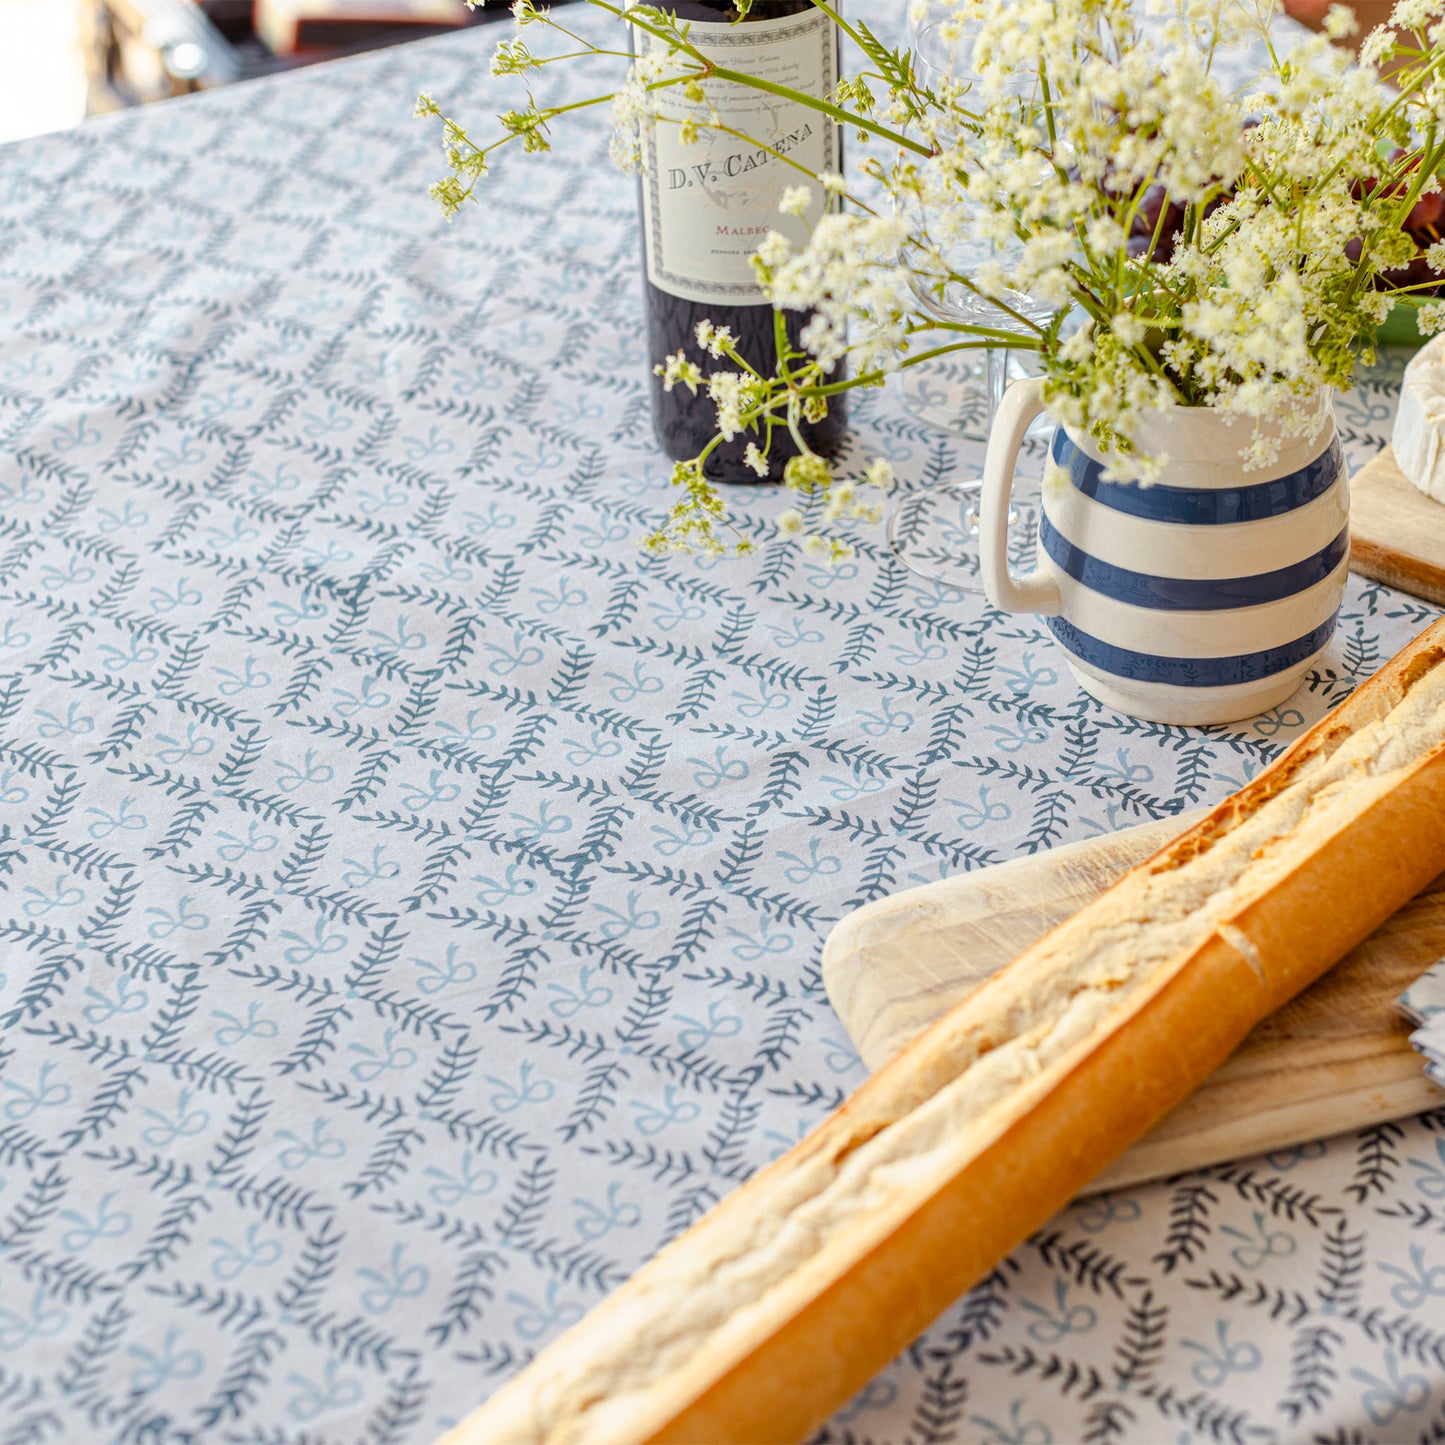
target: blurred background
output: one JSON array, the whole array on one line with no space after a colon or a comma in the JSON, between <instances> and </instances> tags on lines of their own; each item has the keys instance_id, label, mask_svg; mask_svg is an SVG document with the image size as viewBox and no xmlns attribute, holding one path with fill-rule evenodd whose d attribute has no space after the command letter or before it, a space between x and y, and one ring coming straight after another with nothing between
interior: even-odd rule
<instances>
[{"instance_id":1,"label":"blurred background","mask_svg":"<svg viewBox=\"0 0 1445 1445\"><path fill-rule=\"evenodd\" d=\"M0 143L68 127L85 117L379 47L508 17L504 0L470 12L463 0L0 0Z\"/></svg>"}]
</instances>

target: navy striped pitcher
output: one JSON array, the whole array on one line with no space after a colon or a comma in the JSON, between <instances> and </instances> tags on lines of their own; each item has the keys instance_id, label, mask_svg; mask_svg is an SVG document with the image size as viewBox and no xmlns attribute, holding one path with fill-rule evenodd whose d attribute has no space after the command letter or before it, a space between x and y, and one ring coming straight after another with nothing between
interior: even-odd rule
<instances>
[{"instance_id":1,"label":"navy striped pitcher","mask_svg":"<svg viewBox=\"0 0 1445 1445\"><path fill-rule=\"evenodd\" d=\"M1331 409L1312 438L1281 438L1276 462L1245 472L1238 456L1250 427L1207 408L1178 408L1152 413L1138 437L1145 452L1169 457L1161 480L1149 485L1105 480L1099 454L1089 441L1058 427L1044 481L1037 571L1020 578L1009 574L1005 548L1009 494L1023 432L1042 409L1043 380L1034 377L1007 390L990 436L980 511L980 547L985 591L996 607L1044 615L1080 686L1104 703L1146 720L1195 725L1238 720L1266 710L1287 699L1328 644L1334 628L1348 569L1348 482Z\"/></svg>"}]
</instances>

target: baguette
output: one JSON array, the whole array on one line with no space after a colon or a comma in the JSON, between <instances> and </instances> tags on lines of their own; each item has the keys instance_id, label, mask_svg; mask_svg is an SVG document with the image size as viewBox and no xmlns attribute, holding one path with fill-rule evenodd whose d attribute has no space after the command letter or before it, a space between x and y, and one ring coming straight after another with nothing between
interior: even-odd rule
<instances>
[{"instance_id":1,"label":"baguette","mask_svg":"<svg viewBox=\"0 0 1445 1445\"><path fill-rule=\"evenodd\" d=\"M1430 628L1249 784L1015 959L914 1041L798 1145L725 1198L444 1438L445 1445L637 1445L666 1442L748 1445L799 1440L856 1391L959 1296L1218 1066L1261 1018L1298 993L1445 868L1445 620Z\"/></svg>"}]
</instances>

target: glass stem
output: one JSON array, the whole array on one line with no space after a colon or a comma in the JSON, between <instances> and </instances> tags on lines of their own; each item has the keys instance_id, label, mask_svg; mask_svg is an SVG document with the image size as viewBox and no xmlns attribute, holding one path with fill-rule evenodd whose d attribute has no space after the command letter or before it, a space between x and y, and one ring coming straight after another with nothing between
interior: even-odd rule
<instances>
[{"instance_id":1,"label":"glass stem","mask_svg":"<svg viewBox=\"0 0 1445 1445\"><path fill-rule=\"evenodd\" d=\"M1009 352L1007 348L997 347L989 347L986 352L987 421L990 426L1000 407L1004 391L1008 382L1008 370Z\"/></svg>"}]
</instances>

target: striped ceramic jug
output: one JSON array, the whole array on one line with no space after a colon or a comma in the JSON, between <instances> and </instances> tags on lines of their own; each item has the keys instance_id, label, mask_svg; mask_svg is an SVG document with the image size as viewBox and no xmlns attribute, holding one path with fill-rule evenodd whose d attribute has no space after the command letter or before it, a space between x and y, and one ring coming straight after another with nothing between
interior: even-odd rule
<instances>
[{"instance_id":1,"label":"striped ceramic jug","mask_svg":"<svg viewBox=\"0 0 1445 1445\"><path fill-rule=\"evenodd\" d=\"M1056 431L1044 483L1037 570L1021 578L1009 574L1006 552L1006 519L1019 446L1030 422L1043 410L1041 378L1017 382L1005 395L990 436L980 510L981 561L986 595L999 609L1043 614L1079 685L1100 701L1143 719L1195 725L1239 720L1277 705L1293 692L1332 637L1348 566L1348 493L1345 463L1327 399L1321 428L1311 439L1281 438L1276 463L1245 472L1238 455L1250 432L1209 408L1175 408L1152 413L1138 435L1144 451L1169 458L1162 480L1150 485L1106 481L1094 444L1060 426Z\"/></svg>"}]
</instances>

